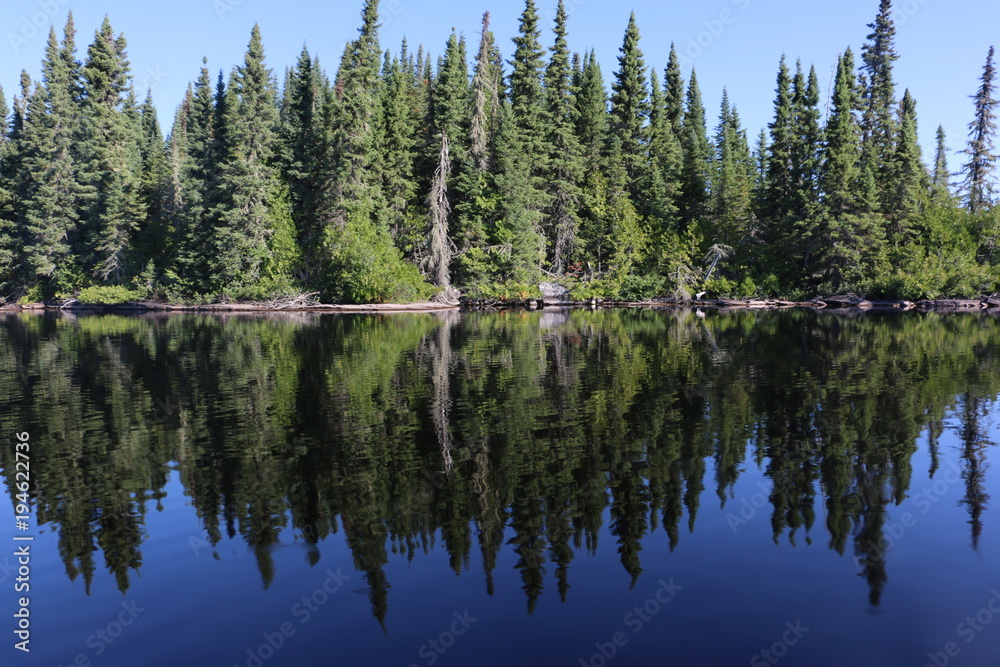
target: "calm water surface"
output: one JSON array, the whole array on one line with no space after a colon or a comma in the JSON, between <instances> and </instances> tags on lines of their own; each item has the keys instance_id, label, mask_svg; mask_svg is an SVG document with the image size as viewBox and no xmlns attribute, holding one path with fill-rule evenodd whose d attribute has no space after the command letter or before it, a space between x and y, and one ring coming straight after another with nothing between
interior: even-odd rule
<instances>
[{"instance_id":1,"label":"calm water surface","mask_svg":"<svg viewBox=\"0 0 1000 667\"><path fill-rule=\"evenodd\" d=\"M224 317L4 316L0 321L0 468L10 502L0 503L0 598L3 602L2 665L213 666L412 665L591 665L1000 665L1000 536L995 515L1000 471L989 467L1000 440L1000 321L981 315L876 314L853 317L807 313L573 312L457 315ZM31 654L14 650L14 535L31 535ZM31 530L15 531L15 433L31 434Z\"/></svg>"}]
</instances>

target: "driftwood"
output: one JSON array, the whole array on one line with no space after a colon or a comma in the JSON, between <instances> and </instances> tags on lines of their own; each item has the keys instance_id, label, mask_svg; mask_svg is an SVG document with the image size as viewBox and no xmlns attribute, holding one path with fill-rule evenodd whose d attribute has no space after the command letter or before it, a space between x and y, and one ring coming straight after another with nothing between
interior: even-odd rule
<instances>
[{"instance_id":1,"label":"driftwood","mask_svg":"<svg viewBox=\"0 0 1000 667\"><path fill-rule=\"evenodd\" d=\"M826 307L831 309L846 308L872 308L872 303L861 298L853 294L848 295L844 295L828 297L824 297L819 299Z\"/></svg>"}]
</instances>

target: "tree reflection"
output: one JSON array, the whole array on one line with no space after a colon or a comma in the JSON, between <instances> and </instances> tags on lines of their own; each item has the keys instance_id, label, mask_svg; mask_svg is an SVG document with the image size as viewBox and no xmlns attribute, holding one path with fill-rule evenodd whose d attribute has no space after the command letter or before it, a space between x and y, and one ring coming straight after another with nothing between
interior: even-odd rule
<instances>
[{"instance_id":1,"label":"tree reflection","mask_svg":"<svg viewBox=\"0 0 1000 667\"><path fill-rule=\"evenodd\" d=\"M90 317L7 315L0 326L0 426L6 433L30 425L36 450L34 501L39 523L55 526L67 575L91 586L99 555L123 592L141 568L147 509L160 507L171 468L175 466L210 546L238 537L254 552L265 588L274 580L273 550L287 529L306 545L310 564L318 563L323 541L341 532L365 581L373 615L384 624L392 588L384 569L392 558L411 558L442 545L456 574L465 574L478 558L490 595L500 553L513 552L530 613L552 574L561 600L569 598L574 558L596 551L600 535L612 539L633 586L642 573L642 545L652 531L665 530L672 551L681 545L682 525L693 532L707 485L725 508L746 468L759 467L768 480L772 539L777 543L811 539L817 502L823 503L829 548L855 560L877 606L887 583L886 513L907 497L918 440L926 434L933 478L940 465L939 441L949 414L959 414L965 496L974 548L983 532L988 442L982 416L1000 387L1000 364L987 352L1000 346L1000 330L982 316L878 315L850 318L808 312L711 314L621 311L570 312L328 317ZM10 450L0 453L8 493L14 493Z\"/></svg>"}]
</instances>

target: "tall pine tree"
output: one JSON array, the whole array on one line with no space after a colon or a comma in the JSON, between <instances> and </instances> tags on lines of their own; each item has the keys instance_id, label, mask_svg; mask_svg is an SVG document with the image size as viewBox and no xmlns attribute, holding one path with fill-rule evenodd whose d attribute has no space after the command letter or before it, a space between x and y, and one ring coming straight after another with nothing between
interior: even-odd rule
<instances>
[{"instance_id":1,"label":"tall pine tree","mask_svg":"<svg viewBox=\"0 0 1000 667\"><path fill-rule=\"evenodd\" d=\"M610 133L619 146L626 176L626 190L640 209L644 209L646 196L641 186L642 182L641 176L646 168L649 117L650 113L649 88L646 65L639 45L640 35L634 12L632 12L618 59L619 68L612 86Z\"/></svg>"},{"instance_id":2,"label":"tall pine tree","mask_svg":"<svg viewBox=\"0 0 1000 667\"><path fill-rule=\"evenodd\" d=\"M544 226L551 250L550 267L555 274L561 274L576 255L579 230L578 213L583 166L580 146L575 133L575 102L572 89L572 72L567 37L567 15L564 3L559 1L555 22L555 43L551 51L551 59L545 75L546 108L548 115L547 145L550 149L547 179L551 204L547 210Z\"/></svg>"},{"instance_id":3,"label":"tall pine tree","mask_svg":"<svg viewBox=\"0 0 1000 667\"><path fill-rule=\"evenodd\" d=\"M287 191L278 180L279 159L277 90L272 71L267 67L259 26L254 25L243 64L233 69L225 94L219 148L217 200L212 214L215 224L210 243L213 253L210 270L211 285L214 289L238 295L266 292L288 286L289 275L296 258L295 242Z\"/></svg>"},{"instance_id":4,"label":"tall pine tree","mask_svg":"<svg viewBox=\"0 0 1000 667\"><path fill-rule=\"evenodd\" d=\"M992 180L992 175L997 159L994 141L997 128L996 69L994 61L995 49L990 46L979 89L973 98L975 102L975 118L969 126L970 130L968 143L965 153L968 157L968 161L964 166L965 180L963 184L964 200L970 212L976 213L992 205L994 184Z\"/></svg>"},{"instance_id":5,"label":"tall pine tree","mask_svg":"<svg viewBox=\"0 0 1000 667\"><path fill-rule=\"evenodd\" d=\"M74 32L71 15L61 49L54 31L50 31L43 66L42 82L30 96L23 129L24 191L23 221L25 273L23 287L38 285L46 297L71 290L81 282L77 256L74 252L78 236L77 226L81 193L78 177L77 160L78 125L80 116L79 85L73 52Z\"/></svg>"}]
</instances>

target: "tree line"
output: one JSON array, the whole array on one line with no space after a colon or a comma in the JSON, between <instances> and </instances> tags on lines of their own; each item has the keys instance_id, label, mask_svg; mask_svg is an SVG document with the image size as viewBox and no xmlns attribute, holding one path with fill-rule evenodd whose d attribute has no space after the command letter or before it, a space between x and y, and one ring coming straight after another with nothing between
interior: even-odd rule
<instances>
[{"instance_id":1,"label":"tree line","mask_svg":"<svg viewBox=\"0 0 1000 667\"><path fill-rule=\"evenodd\" d=\"M559 0L551 46L544 45L535 0L526 0L510 61L504 60L486 12L475 53L454 29L439 58L421 48L382 52L377 0L365 0L359 37L347 44L333 78L306 48L280 84L266 63L260 28L255 25L243 63L214 80L205 61L164 138L150 93L140 104L132 85L125 38L105 19L81 61L71 13L61 40L51 30L39 82L24 72L10 110L0 89L0 292L8 299L59 298L95 290L104 298L255 299L307 292L335 302L408 301L459 291L473 297L527 298L538 294L540 281L563 283L576 298L634 299L694 295L799 297L848 291L893 298L972 296L995 291L1000 280L999 221L993 197L997 98L994 50L986 58L962 165L952 173L946 136L939 126L933 165L925 165L918 139L917 103L907 89L900 98L892 69L897 58L891 0L882 0L859 60L849 47L837 57L837 75L828 99L823 101L815 69L780 59L772 120L751 145L735 105L724 92L717 123L711 131L695 70L686 77L673 46L662 74L646 64L635 14L629 20L609 91L594 52L575 53L569 47L567 11Z\"/></svg>"}]
</instances>

